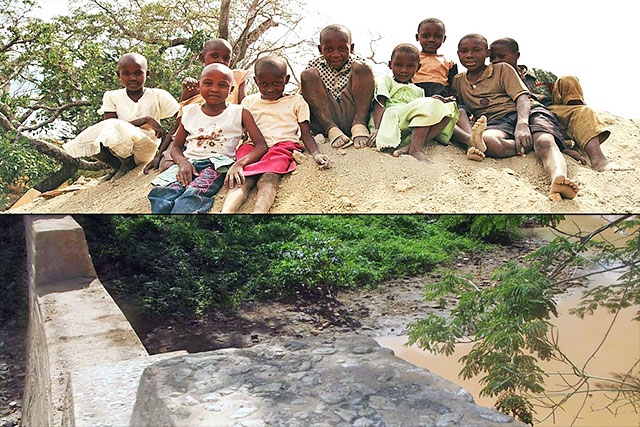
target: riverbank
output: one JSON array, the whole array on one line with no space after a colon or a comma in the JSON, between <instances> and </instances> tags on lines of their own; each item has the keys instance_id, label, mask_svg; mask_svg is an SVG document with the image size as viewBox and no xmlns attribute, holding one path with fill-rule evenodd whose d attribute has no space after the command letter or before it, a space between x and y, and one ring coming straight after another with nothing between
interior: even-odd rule
<instances>
[{"instance_id":1,"label":"riverbank","mask_svg":"<svg viewBox=\"0 0 640 427\"><path fill-rule=\"evenodd\" d=\"M185 324L176 323L149 325L147 317L136 321L135 314L128 316L150 354L181 350L194 352L231 347L243 347L261 343L277 342L282 337L303 338L313 336L355 333L370 337L401 335L407 334L407 325L432 313L446 314L457 302L453 297L448 299L444 308L437 302L428 303L423 300L423 284L440 279L439 273L435 271L419 277L408 277L390 281L372 290L364 291L340 292L334 300L316 301L297 301L292 303L266 302L244 305L234 312L215 312L204 318ZM522 240L481 253L461 253L445 267L473 276L473 281L479 286L490 285L492 271L505 262L521 259L545 242L527 229L527 236ZM578 281L566 283L567 287L582 285Z\"/></svg>"},{"instance_id":2,"label":"riverbank","mask_svg":"<svg viewBox=\"0 0 640 427\"><path fill-rule=\"evenodd\" d=\"M301 338L315 336L339 336L346 333L354 333L370 337L404 335L408 324L433 312L444 313L456 303L455 299L449 299L444 307L431 303L424 302L422 296L424 283L439 279L438 272L431 272L423 276L398 279L370 291L340 293L335 300L319 301L299 301L290 304L276 303L247 304L236 311L227 313L216 312L195 322L149 325L146 318L129 317L146 348L153 354L185 349L191 353L230 347L246 347L261 343L265 344L274 343L284 338ZM2 350L0 364L0 407L8 407L0 415L0 427L15 427L20 425L24 376L25 354L24 342L25 332L14 323L7 322L0 325L0 341ZM525 239L481 253L461 253L445 267L470 274L477 285L489 285L492 270L507 261L520 259L545 242L528 230Z\"/></svg>"}]
</instances>

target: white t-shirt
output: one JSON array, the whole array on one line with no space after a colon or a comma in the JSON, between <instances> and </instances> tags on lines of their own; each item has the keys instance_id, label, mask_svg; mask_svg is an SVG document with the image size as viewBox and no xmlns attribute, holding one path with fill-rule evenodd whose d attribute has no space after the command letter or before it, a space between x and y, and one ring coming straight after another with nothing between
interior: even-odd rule
<instances>
[{"instance_id":1,"label":"white t-shirt","mask_svg":"<svg viewBox=\"0 0 640 427\"><path fill-rule=\"evenodd\" d=\"M129 122L142 117L149 116L158 121L165 118L171 117L176 114L180 107L178 101L168 92L162 89L156 88L144 88L144 92L141 98L135 103L127 94L125 88L104 92L102 105L98 112L100 115L110 112L115 112L120 120L124 120Z\"/></svg>"},{"instance_id":2,"label":"white t-shirt","mask_svg":"<svg viewBox=\"0 0 640 427\"><path fill-rule=\"evenodd\" d=\"M237 146L241 140L243 133L242 114L244 107L234 104L228 104L226 109L220 114L216 116L209 116L204 113L200 104L191 104L183 107L182 124L188 135L185 142L184 156L190 159L200 160L207 159L216 154L223 154L235 160Z\"/></svg>"}]
</instances>

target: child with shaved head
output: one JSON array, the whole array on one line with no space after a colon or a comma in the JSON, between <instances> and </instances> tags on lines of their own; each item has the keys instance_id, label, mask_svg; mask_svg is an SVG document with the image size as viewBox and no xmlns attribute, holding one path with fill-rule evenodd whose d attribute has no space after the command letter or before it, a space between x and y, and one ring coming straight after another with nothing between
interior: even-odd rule
<instances>
[{"instance_id":1,"label":"child with shaved head","mask_svg":"<svg viewBox=\"0 0 640 427\"><path fill-rule=\"evenodd\" d=\"M329 158L320 152L316 143L310 132L310 117L309 106L300 94L285 94L284 91L290 77L287 73L287 65L285 59L275 56L268 56L259 59L254 66L254 79L260 93L247 96L241 103L251 112L267 143L268 151L260 160L244 168L245 182L228 191L222 211L227 213L236 212L245 201L251 189L256 185L258 190L254 213L267 213L275 201L277 189L281 176L291 172L297 167L293 154L306 148L320 168L329 167ZM238 148L238 159L253 150L253 142L250 138L248 142Z\"/></svg>"},{"instance_id":2,"label":"child with shaved head","mask_svg":"<svg viewBox=\"0 0 640 427\"><path fill-rule=\"evenodd\" d=\"M205 67L200 77L199 85L200 93L204 100L204 104L193 104L186 106L171 149L171 155L176 163L152 181L156 185L148 195L151 205L152 213L205 213L212 207L214 195L219 191L223 183L232 188L245 182L245 178L243 168L259 159L267 151L265 141L250 112L242 106L228 103L227 99L233 87L233 73L226 65L215 63ZM237 157L236 149L246 131L254 144L254 149L242 158Z\"/></svg>"},{"instance_id":3,"label":"child with shaved head","mask_svg":"<svg viewBox=\"0 0 640 427\"><path fill-rule=\"evenodd\" d=\"M159 120L174 116L179 108L179 104L170 93L162 89L145 87L145 83L150 74L146 58L138 53L126 53L119 58L117 72L122 88L105 92L102 105L98 112L104 116L102 121L87 128L69 142L62 146L72 157L94 157L110 166L114 169L106 179L118 179L139 164L148 162L153 158L160 141L166 132Z\"/></svg>"}]
</instances>

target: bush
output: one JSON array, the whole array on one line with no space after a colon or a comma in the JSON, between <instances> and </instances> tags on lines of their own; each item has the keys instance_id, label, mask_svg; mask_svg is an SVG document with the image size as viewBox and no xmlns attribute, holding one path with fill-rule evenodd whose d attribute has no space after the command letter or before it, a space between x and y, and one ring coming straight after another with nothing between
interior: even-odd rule
<instances>
[{"instance_id":1,"label":"bush","mask_svg":"<svg viewBox=\"0 0 640 427\"><path fill-rule=\"evenodd\" d=\"M144 216L78 217L84 226L98 272L112 290L145 309L148 313L183 316L201 315L214 307L236 307L247 300L333 297L342 289L374 287L387 280L403 276L424 274L463 250L474 250L479 244L475 241L443 229L433 216L316 216L312 215L254 216Z\"/></svg>"}]
</instances>

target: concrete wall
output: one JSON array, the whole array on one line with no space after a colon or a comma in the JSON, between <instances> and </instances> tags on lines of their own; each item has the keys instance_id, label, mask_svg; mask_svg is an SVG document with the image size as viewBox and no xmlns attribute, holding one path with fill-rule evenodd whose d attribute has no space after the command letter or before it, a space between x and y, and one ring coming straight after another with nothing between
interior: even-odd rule
<instances>
[{"instance_id":1,"label":"concrete wall","mask_svg":"<svg viewBox=\"0 0 640 427\"><path fill-rule=\"evenodd\" d=\"M141 371L152 361L143 345L118 307L97 278L82 229L70 216L25 216L27 251L29 302L28 361L24 399L23 426L124 425L128 423ZM101 389L92 388L99 384Z\"/></svg>"}]
</instances>

